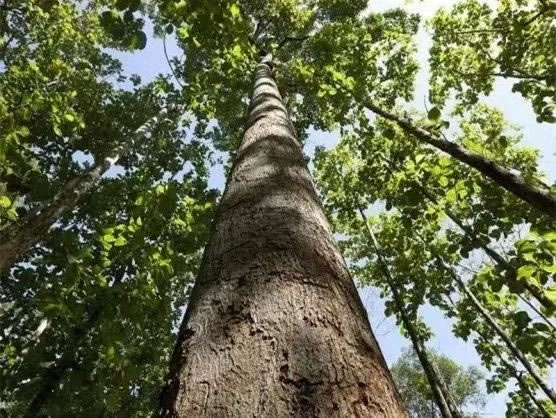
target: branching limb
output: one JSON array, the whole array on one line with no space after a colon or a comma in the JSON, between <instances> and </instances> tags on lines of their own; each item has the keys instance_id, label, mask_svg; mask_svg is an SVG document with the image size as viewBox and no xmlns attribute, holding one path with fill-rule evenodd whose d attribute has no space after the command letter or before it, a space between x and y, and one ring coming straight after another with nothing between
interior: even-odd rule
<instances>
[{"instance_id":1,"label":"branching limb","mask_svg":"<svg viewBox=\"0 0 556 418\"><path fill-rule=\"evenodd\" d=\"M300 37L289 36L283 39L279 44L277 48L277 50L279 50L289 42L302 42L310 38L309 34L305 36L298 36Z\"/></svg>"}]
</instances>

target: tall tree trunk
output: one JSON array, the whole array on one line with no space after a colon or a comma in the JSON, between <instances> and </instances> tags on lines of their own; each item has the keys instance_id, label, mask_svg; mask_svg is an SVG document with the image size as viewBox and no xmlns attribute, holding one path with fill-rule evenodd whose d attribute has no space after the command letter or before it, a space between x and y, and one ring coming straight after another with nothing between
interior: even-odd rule
<instances>
[{"instance_id":1,"label":"tall tree trunk","mask_svg":"<svg viewBox=\"0 0 556 418\"><path fill-rule=\"evenodd\" d=\"M498 324L476 297L459 275L450 267L445 264L441 258L438 259L442 266L451 276L461 289L468 299L491 328L504 342L512 354L521 362L523 366L535 381L544 393L550 398L552 402L556 404L556 394L554 390L546 384L535 368L529 361L525 355Z\"/></svg>"},{"instance_id":2,"label":"tall tree trunk","mask_svg":"<svg viewBox=\"0 0 556 418\"><path fill-rule=\"evenodd\" d=\"M265 57L256 67L254 90L244 136L222 199L196 283L190 299L170 366L170 377L162 397L160 416L169 417L408 417L369 325L367 316L350 275L338 250L311 180L300 145L271 73L271 57Z\"/></svg>"},{"instance_id":3,"label":"tall tree trunk","mask_svg":"<svg viewBox=\"0 0 556 418\"><path fill-rule=\"evenodd\" d=\"M509 170L501 166L495 162L468 150L456 143L448 141L432 134L425 129L415 126L408 120L385 110L375 105L369 101L365 101L364 104L369 110L382 117L395 123L418 140L445 152L462 163L474 168L503 188L512 193L520 199L530 204L552 218L556 218L556 195L551 194L549 190L544 190L527 183L524 179L514 174Z\"/></svg>"},{"instance_id":4,"label":"tall tree trunk","mask_svg":"<svg viewBox=\"0 0 556 418\"><path fill-rule=\"evenodd\" d=\"M398 290L386 262L383 257L377 240L369 225L365 214L363 208L359 207L359 212L364 222L368 237L373 246L393 297L396 308L400 314L403 326L408 333L414 349L422 366L433 394L434 400L443 418L461 418L463 417L453 399L439 371L430 358L423 341L414 327L412 322L407 313L403 299Z\"/></svg>"},{"instance_id":5,"label":"tall tree trunk","mask_svg":"<svg viewBox=\"0 0 556 418\"><path fill-rule=\"evenodd\" d=\"M113 149L104 159L90 169L67 182L64 187L53 199L50 204L32 214L21 226L15 225L3 231L3 235L10 238L4 243L0 245L0 274L6 272L25 253L44 238L47 231L64 213L74 208L79 199L96 185L104 173L110 169L121 157L126 155L136 142L145 139L159 122L164 119L173 106L166 106L158 114L147 121L133 133L127 141Z\"/></svg>"}]
</instances>

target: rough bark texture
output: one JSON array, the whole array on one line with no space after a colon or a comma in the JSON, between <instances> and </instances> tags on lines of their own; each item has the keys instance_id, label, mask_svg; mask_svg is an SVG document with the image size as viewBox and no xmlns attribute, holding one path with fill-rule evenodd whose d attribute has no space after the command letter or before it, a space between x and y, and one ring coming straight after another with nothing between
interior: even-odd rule
<instances>
[{"instance_id":1,"label":"rough bark texture","mask_svg":"<svg viewBox=\"0 0 556 418\"><path fill-rule=\"evenodd\" d=\"M378 242L368 223L367 218L362 207L360 207L359 212L364 222L367 234L369 239L372 243L393 297L394 303L399 314L402 320L402 325L406 329L418 358L424 371L433 395L434 401L438 408L443 418L463 418L448 389L438 369L427 352L425 344L415 328L412 321L408 315L404 303L403 298L400 294L386 262L382 256Z\"/></svg>"},{"instance_id":2,"label":"rough bark texture","mask_svg":"<svg viewBox=\"0 0 556 418\"><path fill-rule=\"evenodd\" d=\"M173 106L165 107L155 116L146 122L134 132L127 141L115 148L102 160L87 171L70 180L58 194L53 198L51 203L32 214L29 218L24 220L21 225L17 224L2 232L5 237L10 237L8 241L0 245L0 274L6 272L24 254L43 239L49 229L64 213L72 209L83 195L93 189L104 173L118 161L138 141L146 138L160 121L164 119L169 110L173 110Z\"/></svg>"},{"instance_id":3,"label":"rough bark texture","mask_svg":"<svg viewBox=\"0 0 556 418\"><path fill-rule=\"evenodd\" d=\"M406 119L391 113L369 102L365 102L365 106L378 115L386 119L394 122L401 128L412 135L417 139L445 152L461 162L469 166L474 168L503 188L512 193L520 199L528 203L549 216L556 218L556 195L551 194L549 190L544 190L527 183L524 179L514 174L509 170L499 165L495 162L480 155L467 150L458 144L433 135L426 130L413 125Z\"/></svg>"},{"instance_id":4,"label":"rough bark texture","mask_svg":"<svg viewBox=\"0 0 556 418\"><path fill-rule=\"evenodd\" d=\"M370 327L367 316L346 266L336 246L307 169L302 150L271 74L270 62L264 60L256 68L255 85L244 137L228 182L180 332L170 368L170 378L162 398L160 415L166 417L239 417L408 417Z\"/></svg>"}]
</instances>

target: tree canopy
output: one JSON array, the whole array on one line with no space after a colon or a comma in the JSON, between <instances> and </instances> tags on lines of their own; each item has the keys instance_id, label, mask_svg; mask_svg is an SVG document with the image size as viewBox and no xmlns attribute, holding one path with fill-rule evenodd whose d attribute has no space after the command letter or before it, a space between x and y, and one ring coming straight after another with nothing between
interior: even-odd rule
<instances>
[{"instance_id":1,"label":"tree canopy","mask_svg":"<svg viewBox=\"0 0 556 418\"><path fill-rule=\"evenodd\" d=\"M421 365L415 353L407 348L392 367L391 370L398 387L408 407L410 416L414 418L432 418L441 416L434 402L429 385L422 371ZM480 370L475 367L465 369L449 358L435 353L431 353L433 358L439 369L442 377L446 383L450 392L460 409L469 411L463 416L470 417L478 417L485 403L485 395L481 392L480 384L484 377Z\"/></svg>"},{"instance_id":2,"label":"tree canopy","mask_svg":"<svg viewBox=\"0 0 556 418\"><path fill-rule=\"evenodd\" d=\"M150 416L157 408L177 330L213 219L220 192L209 187L216 151L230 157L228 170L243 134L255 66L262 55L271 54L275 78L300 141L307 141L314 130L330 131L339 138L337 144L319 148L311 157L315 180L341 249L358 284L379 288L389 316L394 316L404 335L424 353L434 331L419 314L425 305L437 308L450 321L454 335L473 345L485 370L487 393L509 392L507 417L548 417L556 413L556 396L550 384L556 349L556 185L553 174L540 170L541 151L529 146L520 129L508 122L512 117L487 102L499 79L510 80L513 90L535 114L536 124L556 123L556 6L549 0L456 1L427 20L400 7L378 13L364 0L219 0L208 2L193 0L0 0L0 391L0 416ZM175 43L183 57L168 57L168 71L145 83L139 74L127 73L117 56L138 52L157 37ZM393 370L411 408L431 407L427 378L419 369L427 360L407 353ZM476 370L461 371L456 364L432 353L441 376L460 376L463 380L446 387L460 409L479 392ZM426 64L419 52L418 38L425 30L430 36L428 94L424 112L414 108L416 77ZM553 138L542 138L549 148Z\"/></svg>"}]
</instances>

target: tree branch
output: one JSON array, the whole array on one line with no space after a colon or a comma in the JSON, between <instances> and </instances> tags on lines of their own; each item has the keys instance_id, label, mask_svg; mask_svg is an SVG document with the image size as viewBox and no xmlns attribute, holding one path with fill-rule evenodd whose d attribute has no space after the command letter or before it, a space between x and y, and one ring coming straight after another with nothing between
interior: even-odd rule
<instances>
[{"instance_id":1,"label":"tree branch","mask_svg":"<svg viewBox=\"0 0 556 418\"><path fill-rule=\"evenodd\" d=\"M184 86L180 81L176 74L168 56L167 52L166 43L166 35L164 35L163 38L163 49L166 60L173 75L175 80L182 89L184 88Z\"/></svg>"},{"instance_id":2,"label":"tree branch","mask_svg":"<svg viewBox=\"0 0 556 418\"><path fill-rule=\"evenodd\" d=\"M301 36L297 37L293 36L289 36L283 39L279 44L277 48L277 50L279 50L289 42L302 42L310 38L309 34L305 36Z\"/></svg>"}]
</instances>

